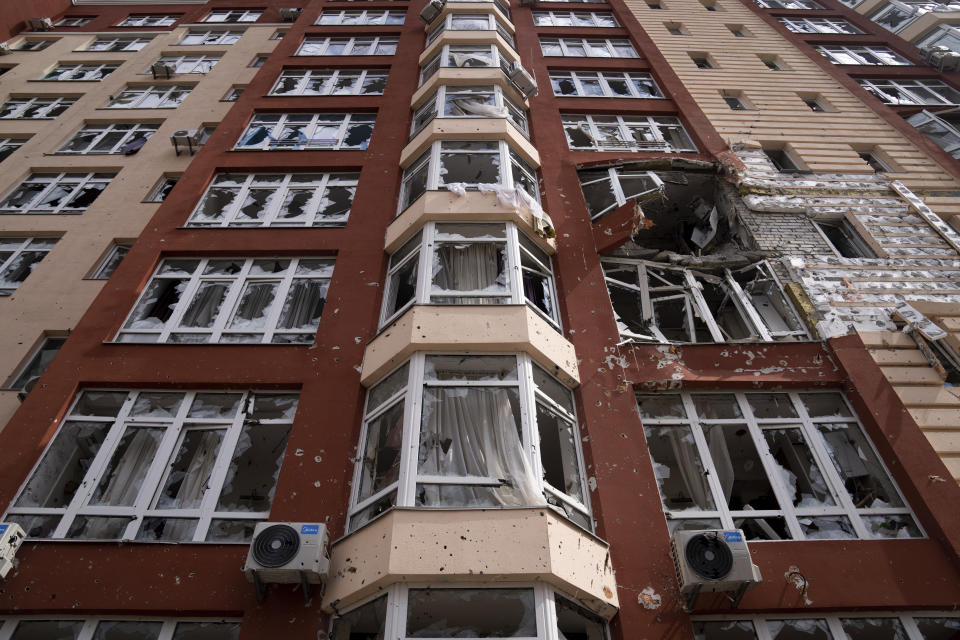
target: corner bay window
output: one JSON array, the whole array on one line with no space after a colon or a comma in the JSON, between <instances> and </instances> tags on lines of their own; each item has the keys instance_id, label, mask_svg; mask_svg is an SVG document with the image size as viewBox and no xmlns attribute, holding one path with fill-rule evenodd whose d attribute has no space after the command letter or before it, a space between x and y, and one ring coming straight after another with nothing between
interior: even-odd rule
<instances>
[{"instance_id":1,"label":"corner bay window","mask_svg":"<svg viewBox=\"0 0 960 640\"><path fill-rule=\"evenodd\" d=\"M682 393L638 394L639 410L670 529L743 529L750 540L912 538L922 535L907 505L842 394L835 392L801 393Z\"/></svg>"},{"instance_id":2,"label":"corner bay window","mask_svg":"<svg viewBox=\"0 0 960 640\"><path fill-rule=\"evenodd\" d=\"M42 538L142 540L147 541L248 542L256 523L268 518L285 447L298 402L298 394L274 392L192 391L188 392L85 390L78 395L58 431L3 519L21 524L29 537Z\"/></svg>"},{"instance_id":3,"label":"corner bay window","mask_svg":"<svg viewBox=\"0 0 960 640\"><path fill-rule=\"evenodd\" d=\"M428 190L446 189L456 191L468 189L513 190L525 193L533 201L539 200L536 172L510 148L505 141L439 141L432 144L431 148L414 161L404 172L400 198L400 211L407 208Z\"/></svg>"},{"instance_id":4,"label":"corner bay window","mask_svg":"<svg viewBox=\"0 0 960 640\"><path fill-rule=\"evenodd\" d=\"M399 584L389 587L387 593L334 617L329 640L355 640L363 638L395 638L399 640L417 638L525 638L531 640L607 640L606 624L603 619L576 603L575 599L564 596L545 584L499 587L483 586L471 587L427 586Z\"/></svg>"},{"instance_id":5,"label":"corner bay window","mask_svg":"<svg viewBox=\"0 0 960 640\"><path fill-rule=\"evenodd\" d=\"M376 118L376 114L332 114L326 113L304 114L256 113L235 147L236 150L364 150L368 146Z\"/></svg>"},{"instance_id":6,"label":"corner bay window","mask_svg":"<svg viewBox=\"0 0 960 640\"><path fill-rule=\"evenodd\" d=\"M554 281L550 257L511 223L431 223L390 257L380 326L386 325L414 304L486 305L509 304L526 304L554 326L558 326Z\"/></svg>"},{"instance_id":7,"label":"corner bay window","mask_svg":"<svg viewBox=\"0 0 960 640\"><path fill-rule=\"evenodd\" d=\"M486 31L496 31L510 46L514 46L514 38L510 31L493 13L477 14L450 13L445 16L438 26L428 33L426 43L430 44L447 30Z\"/></svg>"},{"instance_id":8,"label":"corner bay window","mask_svg":"<svg viewBox=\"0 0 960 640\"><path fill-rule=\"evenodd\" d=\"M306 258L196 259L165 259L157 269L116 338L120 342L225 343L270 343L303 344L312 342L318 327L335 260Z\"/></svg>"},{"instance_id":9,"label":"corner bay window","mask_svg":"<svg viewBox=\"0 0 960 640\"><path fill-rule=\"evenodd\" d=\"M353 531L392 506L468 508L551 506L583 528L592 529L572 393L525 355L429 355L417 354L368 391L364 422L355 471L348 528Z\"/></svg>"},{"instance_id":10,"label":"corner bay window","mask_svg":"<svg viewBox=\"0 0 960 640\"><path fill-rule=\"evenodd\" d=\"M492 68L499 67L509 74L511 65L514 59L506 54L500 47L494 44L482 45L445 45L439 53L421 66L420 79L421 86L442 67L449 68Z\"/></svg>"},{"instance_id":11,"label":"corner bay window","mask_svg":"<svg viewBox=\"0 0 960 640\"><path fill-rule=\"evenodd\" d=\"M570 150L605 151L633 151L696 152L696 148L678 118L669 116L611 115L563 115L562 120Z\"/></svg>"},{"instance_id":12,"label":"corner bay window","mask_svg":"<svg viewBox=\"0 0 960 640\"><path fill-rule=\"evenodd\" d=\"M263 226L301 226L328 227L345 226L349 214L359 175L355 173L331 174L237 174L223 173L216 175L188 221L187 226L209 227L214 226L258 227Z\"/></svg>"},{"instance_id":13,"label":"corner bay window","mask_svg":"<svg viewBox=\"0 0 960 640\"><path fill-rule=\"evenodd\" d=\"M432 120L437 117L447 118L451 117L466 118L473 117L496 118L507 118L523 135L528 136L528 126L526 113L523 108L507 95L499 85L479 86L453 86L443 85L415 110L413 119L411 136L415 135Z\"/></svg>"}]
</instances>

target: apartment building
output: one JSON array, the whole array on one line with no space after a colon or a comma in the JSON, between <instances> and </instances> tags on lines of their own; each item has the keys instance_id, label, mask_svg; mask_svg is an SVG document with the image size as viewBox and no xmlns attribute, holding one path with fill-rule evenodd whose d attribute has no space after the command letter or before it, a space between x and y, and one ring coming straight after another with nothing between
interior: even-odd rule
<instances>
[{"instance_id":1,"label":"apartment building","mask_svg":"<svg viewBox=\"0 0 960 640\"><path fill-rule=\"evenodd\" d=\"M589 2L311 0L294 8L277 1L77 2L25 31L12 13L1 86L12 114L63 91L51 77L99 74L98 86L55 114L53 129L15 118L7 138L30 138L8 153L0 209L36 226L10 226L9 236L58 239L5 301L47 310L69 294L77 299L61 321L72 330L0 434L1 519L27 535L0 586L0 639L253 639L282 633L291 639L514 638L557 640L801 638L941 640L960 634L957 396L960 171L955 160L862 86L854 69L835 69L829 55L873 55L878 67L924 66L897 36L840 33L816 42L789 27L843 20L865 31L870 21L841 5L777 9L744 0L613 0ZM133 242L111 275L86 291L40 269L69 261L79 279L119 239ZM326 556L304 570L285 567L290 551L319 539ZM44 196L82 179L84 208ZM172 96L180 103L162 121L153 107ZM930 80L954 87L952 74L923 68ZM175 176L157 203L140 203ZM139 116L114 118L116 100ZM82 153L109 141L111 154ZM36 314L14 325L37 330Z\"/></svg>"}]
</instances>

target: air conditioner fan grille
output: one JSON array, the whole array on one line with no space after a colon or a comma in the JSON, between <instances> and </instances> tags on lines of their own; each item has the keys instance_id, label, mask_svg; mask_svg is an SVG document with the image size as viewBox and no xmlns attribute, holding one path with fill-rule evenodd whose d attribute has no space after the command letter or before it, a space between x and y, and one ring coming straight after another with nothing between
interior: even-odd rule
<instances>
[{"instance_id":1,"label":"air conditioner fan grille","mask_svg":"<svg viewBox=\"0 0 960 640\"><path fill-rule=\"evenodd\" d=\"M252 551L254 560L264 567L273 568L281 567L295 558L300 548L300 537L294 528L284 524L278 524L269 527L260 532L254 541Z\"/></svg>"},{"instance_id":2,"label":"air conditioner fan grille","mask_svg":"<svg viewBox=\"0 0 960 640\"><path fill-rule=\"evenodd\" d=\"M705 579L712 580L718 580L727 576L733 568L733 556L726 542L716 535L699 534L691 538L687 543L684 550L685 557L688 565L696 574Z\"/></svg>"}]
</instances>

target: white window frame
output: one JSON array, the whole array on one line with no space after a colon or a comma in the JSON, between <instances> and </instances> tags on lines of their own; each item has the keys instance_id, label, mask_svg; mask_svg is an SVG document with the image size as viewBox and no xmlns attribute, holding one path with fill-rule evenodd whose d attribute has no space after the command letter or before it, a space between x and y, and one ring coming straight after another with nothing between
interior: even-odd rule
<instances>
[{"instance_id":1,"label":"white window frame","mask_svg":"<svg viewBox=\"0 0 960 640\"><path fill-rule=\"evenodd\" d=\"M447 140L439 140L432 143L430 148L407 167L403 172L398 211L398 215L416 200L404 205L408 196L409 184L420 170L426 167L426 180L425 191L447 190L441 174L441 153L453 153L476 154L476 151L463 151L444 149L447 143L472 142L489 143L496 146L494 150L481 152L496 156L498 161L499 175L499 186L522 190L539 203L539 188L525 189L514 181L514 170L519 170L532 180L532 186L538 185L536 170L529 165L505 141ZM477 185L466 183L459 183L469 190L477 189ZM523 163L515 166L517 162Z\"/></svg>"},{"instance_id":2,"label":"white window frame","mask_svg":"<svg viewBox=\"0 0 960 640\"><path fill-rule=\"evenodd\" d=\"M755 4L762 8L773 9L802 10L823 10L824 8L816 2L812 0L754 0Z\"/></svg>"},{"instance_id":3,"label":"white window frame","mask_svg":"<svg viewBox=\"0 0 960 640\"><path fill-rule=\"evenodd\" d=\"M484 223L456 222L446 223L427 222L418 234L406 243L391 256L388 266L380 319L380 330L401 316L413 305L444 305L433 301L435 297L442 298L457 297L504 298L503 305L525 305L562 333L557 305L557 293L551 257L527 237L523 240L535 248L539 255L525 246L519 236L526 236L513 222L502 223L498 222ZM504 273L508 281L503 293L493 294L478 292L451 293L447 291L434 290L432 282L436 249L442 244L457 244L455 240L443 233L442 228L452 226L462 227L467 225L498 226L505 228L501 238L473 238L462 240L460 244L478 244L485 243L503 246L505 256ZM553 308L547 313L524 295L523 272L532 271L545 278ZM390 308L395 288L395 278L399 278L406 267L416 262L416 291L413 297L392 313ZM530 264L537 265L536 270L524 265L524 259ZM394 256L399 254L403 256L394 263Z\"/></svg>"},{"instance_id":4,"label":"white window frame","mask_svg":"<svg viewBox=\"0 0 960 640\"><path fill-rule=\"evenodd\" d=\"M441 68L500 68L509 76L511 66L515 59L509 56L496 44L445 44L439 52L420 66L419 86L423 85ZM470 64L471 61L478 62L487 60L484 55L489 56L490 64ZM487 52L479 56L474 52L479 52L483 49ZM457 64L457 56L461 57L461 64Z\"/></svg>"},{"instance_id":5,"label":"white window frame","mask_svg":"<svg viewBox=\"0 0 960 640\"><path fill-rule=\"evenodd\" d=\"M310 114L263 112L256 112L234 147L234 150L268 150L272 151L295 150L366 150L369 146L377 115L366 113L316 113ZM281 139L281 135L291 118L296 118L310 115L310 121L295 123L304 126L305 139L286 141ZM371 135L359 146L344 146L352 127L367 126L371 127ZM254 145L242 145L243 141L260 128L264 128L268 131L262 140ZM332 138L314 138L315 131L328 126L337 126L337 132ZM339 124L335 124L334 116L339 117Z\"/></svg>"},{"instance_id":6,"label":"white window frame","mask_svg":"<svg viewBox=\"0 0 960 640\"><path fill-rule=\"evenodd\" d=\"M115 26L122 27L160 27L171 26L178 20L183 17L182 14L130 14Z\"/></svg>"},{"instance_id":7,"label":"white window frame","mask_svg":"<svg viewBox=\"0 0 960 640\"><path fill-rule=\"evenodd\" d=\"M614 115L588 114L563 114L562 120L570 151L617 151L640 152L658 151L672 153L697 153L697 148L677 116ZM566 131L572 123L591 138L594 144L590 148L574 147ZM678 128L691 146L675 148L661 132L661 127ZM604 126L616 126L619 135L616 140L609 140L600 132L595 117L615 118L615 122L600 123ZM634 140L630 126L647 128L655 140L647 142ZM674 122L657 122L670 120Z\"/></svg>"},{"instance_id":8,"label":"white window frame","mask_svg":"<svg viewBox=\"0 0 960 640\"><path fill-rule=\"evenodd\" d=\"M4 385L5 389L14 390L27 394L39 378L47 369L67 339L67 334L55 334L44 333L29 355L24 364L16 369L13 374L9 377Z\"/></svg>"},{"instance_id":9,"label":"white window frame","mask_svg":"<svg viewBox=\"0 0 960 640\"><path fill-rule=\"evenodd\" d=\"M103 185L95 199L99 197L117 174L113 173L87 172L78 171L76 172L46 173L33 173L15 187L5 194L0 202L0 214L31 215L81 214L86 210L67 206L74 198L81 194L85 187L99 184ZM42 191L33 196L29 203L16 208L2 206L7 199L19 190L22 185L30 183L46 184ZM71 185L72 189L69 196L61 197L61 203L49 209L41 210L33 208L55 190L65 185Z\"/></svg>"},{"instance_id":10,"label":"white window frame","mask_svg":"<svg viewBox=\"0 0 960 640\"><path fill-rule=\"evenodd\" d=\"M552 57L557 54L548 53L544 45L551 46L557 46L561 49L561 57L586 57L609 58L641 58L633 44L627 39L597 39L564 37L560 38L546 37L539 37L542 52L545 57ZM571 52L570 46L579 47L577 51ZM606 51L605 55L597 54L601 50ZM624 55L627 51L628 46L630 54Z\"/></svg>"},{"instance_id":11,"label":"white window frame","mask_svg":"<svg viewBox=\"0 0 960 640\"><path fill-rule=\"evenodd\" d=\"M91 82L95 81L99 82L109 75L119 67L119 64L75 63L59 63L55 68L48 72L37 81L52 82ZM65 75L72 75L77 73L82 73L82 77L77 78L69 77L62 77ZM55 73L59 77L50 77Z\"/></svg>"},{"instance_id":12,"label":"white window frame","mask_svg":"<svg viewBox=\"0 0 960 640\"><path fill-rule=\"evenodd\" d=\"M926 11L917 6L892 0L870 15L870 19L882 27L894 33L898 33L919 19Z\"/></svg>"},{"instance_id":13,"label":"white window frame","mask_svg":"<svg viewBox=\"0 0 960 640\"><path fill-rule=\"evenodd\" d=\"M494 94L494 105L489 105L502 111L509 122L526 137L529 137L527 112L522 106L506 94L502 87L498 85L477 85L468 86L452 85L442 85L414 111L411 127L411 138L436 118L475 118L500 117L495 115L468 114L447 114L445 110L447 94L451 92L474 90L482 90Z\"/></svg>"},{"instance_id":14,"label":"white window frame","mask_svg":"<svg viewBox=\"0 0 960 640\"><path fill-rule=\"evenodd\" d=\"M246 33L242 30L209 29L205 31L190 29L177 44L185 46L220 45L230 45L234 44Z\"/></svg>"},{"instance_id":15,"label":"white window frame","mask_svg":"<svg viewBox=\"0 0 960 640\"><path fill-rule=\"evenodd\" d=\"M855 26L844 19L839 17L813 17L809 18L801 17L792 16L776 18L789 30L795 33L847 34L862 34L863 32Z\"/></svg>"},{"instance_id":16,"label":"white window frame","mask_svg":"<svg viewBox=\"0 0 960 640\"><path fill-rule=\"evenodd\" d=\"M960 129L925 109L905 119L908 122L954 158L960 158ZM920 127L934 127L939 129L940 137L932 137Z\"/></svg>"},{"instance_id":17,"label":"white window frame","mask_svg":"<svg viewBox=\"0 0 960 640\"><path fill-rule=\"evenodd\" d=\"M349 505L347 530L352 531L375 518L381 511L362 521L363 511L376 506L396 494L393 506L415 507L417 484L436 484L478 486L500 486L500 479L420 474L418 470L419 439L424 391L429 388L509 387L516 389L519 397L521 424L521 443L532 472L544 494L555 501L550 506L568 518L563 509L571 509L591 531L593 523L583 455L579 437L574 438L577 458L575 462L585 502L581 503L543 480L543 470L539 452L536 410L538 404L569 426L574 434L580 434L575 410L568 410L552 399L534 383L534 366L569 395L568 407L574 408L572 391L553 377L526 353L489 353L466 356L441 352L417 352L377 383L386 381L389 375L407 373L407 383L375 407L369 407L369 400L376 385L371 386L366 395L363 421L357 450L358 456L354 471ZM403 403L403 427L399 474L396 481L360 500L359 495L369 423ZM465 359L491 357L517 358L517 380L480 381L460 380L425 381L425 366L427 357L451 355Z\"/></svg>"},{"instance_id":18,"label":"white window frame","mask_svg":"<svg viewBox=\"0 0 960 640\"><path fill-rule=\"evenodd\" d=\"M368 36L306 36L294 55L308 57L331 56L395 55L399 41L398 36L384 36L370 35ZM344 51L337 53L329 53L331 44L344 45Z\"/></svg>"},{"instance_id":19,"label":"white window frame","mask_svg":"<svg viewBox=\"0 0 960 640\"><path fill-rule=\"evenodd\" d=\"M105 108L116 109L147 109L176 108L190 93L195 85L127 85L122 91L112 98ZM119 97L136 93L140 97L132 103L126 104L118 104ZM159 95L157 106L142 106L143 102L152 95ZM165 106L164 102L169 100L171 95L178 92L182 93L181 100Z\"/></svg>"},{"instance_id":20,"label":"white window frame","mask_svg":"<svg viewBox=\"0 0 960 640\"><path fill-rule=\"evenodd\" d=\"M314 24L319 25L402 25L407 11L376 9L378 10L323 10Z\"/></svg>"},{"instance_id":21,"label":"white window frame","mask_svg":"<svg viewBox=\"0 0 960 640\"><path fill-rule=\"evenodd\" d=\"M10 103L19 104L21 107L11 113L15 115L4 116L0 119L23 119L27 120L54 119L76 102L77 98L73 97L51 96L33 96L31 97L10 97L3 103L3 107L7 107ZM48 117L45 115L39 117L23 118L22 114L35 105L45 105L47 106L36 112L45 114L58 108L63 107L61 112Z\"/></svg>"},{"instance_id":22,"label":"white window frame","mask_svg":"<svg viewBox=\"0 0 960 640\"><path fill-rule=\"evenodd\" d=\"M693 507L674 512L663 506L669 525L682 526L684 520L719 520L723 529L738 529L742 520L761 520L768 518L783 518L791 540L806 540L798 519L822 517L845 517L853 528L854 537L849 540L889 539L872 537L861 516L902 516L911 520L922 538L926 536L894 479L854 410L840 391L805 390L766 392L749 391L662 393L659 397L669 396L679 398L683 404L687 418L654 418L641 416L648 442L652 437L648 429L652 427L687 427L687 435L692 435L715 509L710 510ZM714 465L709 444L702 426L725 425L743 425L762 464L774 497L781 508L768 510L748 509L733 511L728 508L717 470ZM904 507L858 508L853 502L833 462L826 442L816 425L841 423L859 431L885 478ZM784 469L771 454L764 435L766 429L799 429L835 506L798 507L793 505L794 498L784 480ZM755 417L747 400L747 394L788 396L797 417L760 419ZM742 417L729 419L708 419L698 417L692 395L703 396L734 397ZM812 418L800 398L800 396L829 395L839 398L849 415ZM650 395L638 392L638 399Z\"/></svg>"},{"instance_id":23,"label":"white window frame","mask_svg":"<svg viewBox=\"0 0 960 640\"><path fill-rule=\"evenodd\" d=\"M409 590L427 590L435 592L451 589L481 590L486 589L517 589L530 591L533 596L533 604L532 611L535 615L537 636L516 636L514 640L563 640L564 636L558 631L558 617L555 597L559 597L580 609L602 625L603 629L598 640L609 640L610 634L607 622L580 603L578 599L543 582L491 583L468 582L460 583L431 583L403 582L390 585L374 595L363 599L358 604L340 612L340 616L347 616L360 609L381 599L385 600L385 611L382 637L400 640L407 640L407 626L409 595ZM339 616L332 618L328 637L334 638L333 631Z\"/></svg>"},{"instance_id":24,"label":"white window frame","mask_svg":"<svg viewBox=\"0 0 960 640\"><path fill-rule=\"evenodd\" d=\"M511 47L515 46L514 37L509 28L501 22L495 14L491 13L448 13L443 18L427 35L426 44L430 44L446 31L496 31ZM467 21L477 23L482 21L486 22L486 26L478 29L471 24L469 30L460 23Z\"/></svg>"},{"instance_id":25,"label":"white window frame","mask_svg":"<svg viewBox=\"0 0 960 640\"><path fill-rule=\"evenodd\" d=\"M61 517L49 539L67 539L71 526L77 517L109 517L130 519L119 539L133 542L145 518L182 518L198 521L192 537L181 542L205 542L211 520L263 521L269 517L269 511L218 511L216 507L245 425L249 426L256 396L286 395L299 397L299 392L287 390L270 391L215 389L180 391L183 396L175 416L131 415L138 397L154 393L177 394L171 390L147 389L127 390L90 388L77 393L70 409L61 421L62 427L53 437L27 477L6 515ZM64 428L68 428L71 423L101 424L106 430L105 436L84 476L84 481L65 507L15 506L37 471L41 469L47 452L52 449ZM163 508L150 506L158 496L185 433L200 430L222 431L223 435L199 506L194 508ZM163 432L152 460L142 479L133 504L128 506L96 506L89 503L109 467L113 455L128 429L137 427L157 429ZM187 417L196 395L205 393L229 393L240 396L234 416L213 418ZM126 397L115 416L92 416L74 413L84 393L99 392L126 393ZM293 425L292 418L258 418L256 425ZM220 540L217 544L231 544Z\"/></svg>"},{"instance_id":26,"label":"white window frame","mask_svg":"<svg viewBox=\"0 0 960 640\"><path fill-rule=\"evenodd\" d=\"M921 79L897 79L857 78L861 86L886 104L899 105L960 105L960 91L939 80ZM909 101L902 101L886 90L887 85L913 99ZM934 94L940 101L931 101L915 91L915 89L922 90L928 94ZM951 91L955 95L953 100L947 98Z\"/></svg>"},{"instance_id":27,"label":"white window frame","mask_svg":"<svg viewBox=\"0 0 960 640\"><path fill-rule=\"evenodd\" d=\"M123 621L141 623L160 623L161 627L154 640L175 640L176 625L180 623L218 623L240 625L242 621L238 618L168 618L146 617L142 615L134 617L110 616L84 617L75 617L52 614L46 615L0 617L0 640L11 640L19 622L42 621L75 621L82 624L74 640L94 640L97 627L101 622Z\"/></svg>"},{"instance_id":28,"label":"white window frame","mask_svg":"<svg viewBox=\"0 0 960 640\"><path fill-rule=\"evenodd\" d=\"M78 27L83 26L90 22L93 18L82 16L65 16L55 23L55 27Z\"/></svg>"},{"instance_id":29,"label":"white window frame","mask_svg":"<svg viewBox=\"0 0 960 640\"><path fill-rule=\"evenodd\" d=\"M115 338L115 342L173 343L171 336L181 335L202 338L192 343L215 344L235 344L229 340L232 336L241 339L248 334L261 334L257 340L244 342L248 344L280 343L285 344L306 344L314 339L319 325L305 328L282 328L278 326L286 299L295 282L316 282L329 287L334 268L334 259L329 257L239 258L191 258L166 259L160 263L142 290ZM139 307L146 297L150 295L152 285L163 280L175 280L184 285L168 319L159 326L144 329L132 328ZM240 304L247 285L260 282L277 283L273 299L264 311L263 325L252 329L244 327L232 328L227 326ZM227 290L209 327L181 327L180 322L203 284L226 284ZM272 260L289 262L283 273L256 274L251 272L254 262ZM240 270L232 274L203 274L209 262L232 261L240 263ZM298 275L297 270L302 261L323 262L324 275ZM177 271L164 273L166 265L185 262L196 262L192 272ZM275 334L283 334L282 339L274 342ZM292 343L287 339L299 339Z\"/></svg>"},{"instance_id":30,"label":"white window frame","mask_svg":"<svg viewBox=\"0 0 960 640\"><path fill-rule=\"evenodd\" d=\"M758 640L775 640L775 636L768 626L766 622L790 620L819 620L825 622L834 640L847 640L849 636L844 631L840 620L855 619L895 619L899 621L901 629L905 632L907 640L925 640L918 627L916 620L928 618L936 619L940 618L955 619L960 623L960 618L956 612L932 611L912 612L880 611L867 612L825 612L818 614L800 614L782 613L761 615L735 614L696 616L692 621L694 625L704 622L750 622Z\"/></svg>"},{"instance_id":31,"label":"white window frame","mask_svg":"<svg viewBox=\"0 0 960 640\"><path fill-rule=\"evenodd\" d=\"M623 98L664 99L663 94L650 73L640 72L612 71L601 71L551 70L549 74L554 95L558 97L600 97ZM569 94L557 93L554 82L568 80L572 81L576 90L576 94ZM630 95L624 95L613 91L608 83L612 80L625 82ZM600 95L589 93L585 90L583 84L584 80L597 82L601 92ZM634 84L637 82L648 83L654 90L654 94L641 94Z\"/></svg>"},{"instance_id":32,"label":"white window frame","mask_svg":"<svg viewBox=\"0 0 960 640\"><path fill-rule=\"evenodd\" d=\"M343 69L328 68L324 69L284 69L268 95L285 97L294 96L336 95L382 95L384 90L373 92L362 91L367 85L367 81L381 79L385 87L390 69ZM342 78L356 78L350 92L334 91ZM283 80L291 78L298 78L296 86L293 91L285 92L277 92ZM323 79L322 89L318 91L307 91L318 79Z\"/></svg>"},{"instance_id":33,"label":"white window frame","mask_svg":"<svg viewBox=\"0 0 960 640\"><path fill-rule=\"evenodd\" d=\"M662 185L662 181L654 172L632 170L629 165L605 168L599 168L594 170L588 169L584 171L596 172L603 171L606 175L599 177L594 177L586 181L582 175L578 175L582 191L584 186L610 180L609 188L614 201L602 209L595 212L590 210L590 204L584 193L588 211L591 215L591 220L595 221L615 209L625 205L628 200L637 199L642 200L644 196L650 196L658 194ZM634 193L627 193L620 181L621 172L635 178L642 174L646 174L647 179L649 180L650 188L642 192Z\"/></svg>"},{"instance_id":34,"label":"white window frame","mask_svg":"<svg viewBox=\"0 0 960 640\"><path fill-rule=\"evenodd\" d=\"M501 0L448 0L446 1L454 3L463 2L491 2L508 20L511 16L508 3ZM604 0L583 0L581 1L597 2L601 2ZM573 2L574 0L568 0Z\"/></svg>"},{"instance_id":35,"label":"white window frame","mask_svg":"<svg viewBox=\"0 0 960 640\"><path fill-rule=\"evenodd\" d=\"M0 162L1 162L14 153L29 139L23 138L1 137L0 140Z\"/></svg>"},{"instance_id":36,"label":"white window frame","mask_svg":"<svg viewBox=\"0 0 960 640\"><path fill-rule=\"evenodd\" d=\"M12 295L32 271L55 246L60 238L54 237L6 237L0 239L0 296ZM30 270L21 280L8 281L7 277L10 271L24 268L20 261L24 258L24 254L42 254L38 259L28 265ZM9 250L13 252L4 260L1 255Z\"/></svg>"},{"instance_id":37,"label":"white window frame","mask_svg":"<svg viewBox=\"0 0 960 640\"><path fill-rule=\"evenodd\" d=\"M110 154L119 154L127 144L137 138L144 137L148 139L159 129L161 123L112 123L108 124L87 124L70 138L56 153L60 154L81 155ZM93 150L105 137L122 127L126 129L121 129L125 134L108 149L104 150ZM73 150L65 148L76 138L91 133L96 133L96 137L89 142L85 149Z\"/></svg>"},{"instance_id":38,"label":"white window frame","mask_svg":"<svg viewBox=\"0 0 960 640\"><path fill-rule=\"evenodd\" d=\"M212 9L201 21L205 23L248 23L255 22L263 15L263 9Z\"/></svg>"},{"instance_id":39,"label":"white window frame","mask_svg":"<svg viewBox=\"0 0 960 640\"><path fill-rule=\"evenodd\" d=\"M156 183L147 196L144 201L147 202L163 202L169 193L179 180L180 175L165 175Z\"/></svg>"},{"instance_id":40,"label":"white window frame","mask_svg":"<svg viewBox=\"0 0 960 640\"><path fill-rule=\"evenodd\" d=\"M142 74L151 74L153 65L165 65L172 66L175 74L204 74L209 73L220 60L222 56L216 55L188 54L177 56L164 55L157 59L150 68L146 69Z\"/></svg>"},{"instance_id":41,"label":"white window frame","mask_svg":"<svg viewBox=\"0 0 960 640\"><path fill-rule=\"evenodd\" d=\"M908 66L914 64L888 47L871 45L815 45L815 50L836 65L899 66ZM879 62L872 62L863 55L869 55L881 61Z\"/></svg>"},{"instance_id":42,"label":"white window frame","mask_svg":"<svg viewBox=\"0 0 960 640\"><path fill-rule=\"evenodd\" d=\"M807 340L809 336L800 318L788 300L780 282L771 266L765 261L734 269L724 268L722 274L705 274L696 270L672 265L625 258L601 258L602 264L625 268L633 268L638 285L616 279L605 270L605 280L609 291L612 286L631 293L639 298L642 318L651 335L634 334L625 328L611 299L611 305L623 339L643 342L678 343L668 339L657 326L654 304L658 299L683 299L689 331L693 331L695 317L701 319L712 339L706 343L743 342L727 339L710 305L704 297L700 280L708 278L722 279L723 283L716 286L724 290L743 324L752 334L747 342L761 342ZM763 318L761 310L754 305L751 296L735 278L736 273L756 271L755 281L764 283L778 295L781 308L776 310L785 323L791 323L797 328L779 331L768 326ZM664 271L682 279L683 285L666 282L661 276ZM696 343L695 335L682 342ZM790 315L787 319L783 317L785 311Z\"/></svg>"},{"instance_id":43,"label":"white window frame","mask_svg":"<svg viewBox=\"0 0 960 640\"><path fill-rule=\"evenodd\" d=\"M130 242L113 242L108 250L88 276L88 279L97 280L106 280L110 278L115 270L126 256L132 247L132 241Z\"/></svg>"},{"instance_id":44,"label":"white window frame","mask_svg":"<svg viewBox=\"0 0 960 640\"><path fill-rule=\"evenodd\" d=\"M117 36L109 35L99 35L86 47L85 51L138 51L142 49L152 41L153 37Z\"/></svg>"},{"instance_id":45,"label":"white window frame","mask_svg":"<svg viewBox=\"0 0 960 640\"><path fill-rule=\"evenodd\" d=\"M320 210L329 188L336 187L356 190L360 173L326 173L308 174L304 173L272 174L243 174L217 173L187 221L186 227L242 227L246 228L267 227L341 227L347 225L350 209L335 218L320 216ZM220 188L236 189L236 196L230 206L223 210L221 220L205 222L202 212L205 202L212 190ZM295 222L288 222L281 216L283 203L291 188L299 190L314 189L302 220ZM273 195L269 206L262 219L250 221L241 211L250 193L254 189L258 191L271 191ZM242 185L217 183L227 178L242 178ZM279 177L279 180L268 184L263 181L268 177ZM308 182L298 181L308 176L315 176L315 180Z\"/></svg>"},{"instance_id":46,"label":"white window frame","mask_svg":"<svg viewBox=\"0 0 960 640\"><path fill-rule=\"evenodd\" d=\"M615 28L620 26L612 12L570 11L532 11L535 27L582 27Z\"/></svg>"},{"instance_id":47,"label":"white window frame","mask_svg":"<svg viewBox=\"0 0 960 640\"><path fill-rule=\"evenodd\" d=\"M956 53L960 53L960 30L957 26L946 24L942 24L922 38L915 42L917 48L923 50L935 46L945 46L952 51Z\"/></svg>"}]
</instances>

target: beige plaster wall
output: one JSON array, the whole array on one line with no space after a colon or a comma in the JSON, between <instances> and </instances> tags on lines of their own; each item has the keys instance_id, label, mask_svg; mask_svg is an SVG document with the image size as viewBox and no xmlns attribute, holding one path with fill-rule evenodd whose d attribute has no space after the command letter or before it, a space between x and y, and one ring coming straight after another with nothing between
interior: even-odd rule
<instances>
[{"instance_id":1,"label":"beige plaster wall","mask_svg":"<svg viewBox=\"0 0 960 640\"><path fill-rule=\"evenodd\" d=\"M15 52L2 58L3 65L17 65L0 78L0 102L12 96L55 95L80 96L76 103L54 120L0 120L0 137L29 136L29 141L0 164L0 198L5 196L32 173L67 171L109 171L118 173L109 186L82 215L0 215L0 236L57 236L61 239L12 296L0 298L0 313L5 329L0 335L0 383L7 380L29 355L45 332L65 332L73 327L103 286L103 281L85 279L115 239L136 239L159 205L143 201L162 176L182 173L192 158L188 155L176 156L169 137L173 131L217 124L234 103L220 101L231 87L249 82L258 70L247 66L256 55L272 50L277 42L269 40L276 26L249 27L237 44L221 46L177 46L187 27L156 34L151 43L137 52L83 52L96 34L46 33L57 40L43 51ZM120 92L128 83L154 84L151 74L143 74L159 56L193 53L220 54L221 59L209 74L183 74L158 84L197 84L177 109L104 109L110 97ZM56 150L87 122L159 122L161 127L136 155L55 155ZM82 62L109 61L121 63L119 68L100 82L53 82L36 80L60 62ZM0 426L5 424L19 404L15 391L0 391Z\"/></svg>"}]
</instances>

